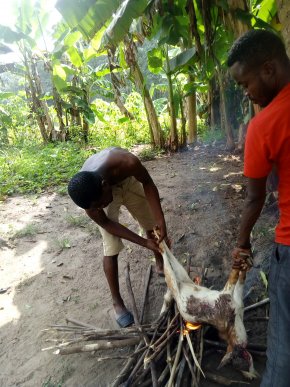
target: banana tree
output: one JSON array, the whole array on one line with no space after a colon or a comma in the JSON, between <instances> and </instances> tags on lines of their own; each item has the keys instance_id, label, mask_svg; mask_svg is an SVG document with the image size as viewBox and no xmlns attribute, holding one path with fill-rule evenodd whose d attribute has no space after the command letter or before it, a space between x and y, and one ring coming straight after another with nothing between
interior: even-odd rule
<instances>
[{"instance_id":1,"label":"banana tree","mask_svg":"<svg viewBox=\"0 0 290 387\"><path fill-rule=\"evenodd\" d=\"M184 93L182 93L182 88L176 78L180 73L189 73L189 66L193 64L195 60L195 56L196 52L194 48L180 52L180 49L173 49L169 50L169 46L165 44L159 48L155 48L148 52L148 67L151 72L155 73L165 73L167 80L168 87L169 105L170 120L171 122L169 143L171 150L177 150L182 143L184 146L184 141L185 133L182 134L182 141L178 140L177 118L176 114L178 107L175 102L174 94L178 92L178 96L180 111L182 115L182 122L184 123L185 118L183 110L183 105Z\"/></svg>"},{"instance_id":2,"label":"banana tree","mask_svg":"<svg viewBox=\"0 0 290 387\"><path fill-rule=\"evenodd\" d=\"M3 42L14 46L16 51L20 53L23 67L26 84L27 100L38 124L43 141L48 143L54 137L55 127L45 99L41 79L39 75L38 62L43 60L45 54L38 49L37 44L37 39L42 35L42 29L46 24L48 20L48 15L42 9L40 3L35 7L30 0L23 0L17 10L18 14L16 25L14 30L6 26L0 26L0 35Z\"/></svg>"},{"instance_id":3,"label":"banana tree","mask_svg":"<svg viewBox=\"0 0 290 387\"><path fill-rule=\"evenodd\" d=\"M136 57L136 47L131 35L128 32L133 20L141 15L147 6L147 0L126 0L120 5L118 1L113 0L105 2L110 12L102 12L103 1L95 1L85 0L77 8L71 7L71 2L66 0L59 0L56 6L71 28L78 28L87 39L92 39L92 44L94 44L95 33L102 28L107 27L103 32L102 41L101 46L109 50L114 50L120 42L124 41L125 53L125 57L135 84L140 91L143 99L153 144L158 147L163 147L163 138L161 129L156 112L142 73ZM110 18L114 11L114 18Z\"/></svg>"}]
</instances>

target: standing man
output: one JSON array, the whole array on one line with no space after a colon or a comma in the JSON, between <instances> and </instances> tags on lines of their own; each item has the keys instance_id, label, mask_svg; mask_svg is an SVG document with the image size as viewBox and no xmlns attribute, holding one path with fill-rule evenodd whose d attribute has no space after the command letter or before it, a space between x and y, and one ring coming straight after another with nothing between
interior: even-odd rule
<instances>
[{"instance_id":1,"label":"standing man","mask_svg":"<svg viewBox=\"0 0 290 387\"><path fill-rule=\"evenodd\" d=\"M104 255L103 260L103 267L110 289L117 322L120 327L127 327L134 322L132 313L127 310L120 294L118 274L118 254L124 247L121 239L125 239L154 251L156 263L156 270L159 275L163 274L163 260L157 244L167 237L166 225L163 212L161 208L158 190L147 170L136 156L124 149L113 147L104 150L87 159L80 172L73 176L69 183L68 188L69 195L77 205L85 210L88 216L98 224L103 240ZM119 214L121 205L125 206L146 232L147 239L140 236L119 223ZM156 225L161 235L159 241L155 240L152 231Z\"/></svg>"},{"instance_id":2,"label":"standing man","mask_svg":"<svg viewBox=\"0 0 290 387\"><path fill-rule=\"evenodd\" d=\"M266 369L262 379L261 387L290 387L290 369L289 365L290 355L290 63L281 39L274 33L264 30L253 30L248 32L236 41L230 51L227 62L231 73L236 82L244 88L246 96L264 109L253 118L249 125L246 137L244 165L244 174L248 179L247 195L242 215L237 246L233 251L233 257L236 263L246 254L250 255L251 251L250 236L251 231L260 214L265 201L267 177L274 166L278 174L279 182L278 187L280 218L275 234L275 245L270 267L269 280L270 312L268 331L268 344Z\"/></svg>"}]
</instances>

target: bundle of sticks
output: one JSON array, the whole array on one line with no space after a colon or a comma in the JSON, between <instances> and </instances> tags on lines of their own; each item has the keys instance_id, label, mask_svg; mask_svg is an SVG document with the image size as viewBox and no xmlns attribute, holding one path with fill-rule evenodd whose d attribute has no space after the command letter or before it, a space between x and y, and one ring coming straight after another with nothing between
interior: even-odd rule
<instances>
[{"instance_id":1,"label":"bundle of sticks","mask_svg":"<svg viewBox=\"0 0 290 387\"><path fill-rule=\"evenodd\" d=\"M112 387L147 386L199 386L201 378L205 377L207 380L211 380L224 386L232 385L237 382L208 371L203 372L201 365L203 359L209 351L203 349L209 346L225 350L226 345L220 342L213 342L204 338L204 334L209 326L197 324L188 324L182 317L173 298L157 320L149 324L142 324L148 289L152 269L150 264L147 272L140 314L138 315L136 304L131 284L129 264L126 269L126 282L135 322L133 326L126 328L114 330L101 330L91 325L67 317L67 325L54 325L45 331L54 331L61 332L62 336L60 339L49 339L45 341L53 341L55 344L42 350L53 350L55 354L64 355L82 352L90 352L97 353L102 350L130 347L134 347L134 351L126 355L122 354L112 356L96 355L96 361L103 361L118 358L124 359L124 366L111 384ZM264 353L265 348L259 348L260 352Z\"/></svg>"}]
</instances>

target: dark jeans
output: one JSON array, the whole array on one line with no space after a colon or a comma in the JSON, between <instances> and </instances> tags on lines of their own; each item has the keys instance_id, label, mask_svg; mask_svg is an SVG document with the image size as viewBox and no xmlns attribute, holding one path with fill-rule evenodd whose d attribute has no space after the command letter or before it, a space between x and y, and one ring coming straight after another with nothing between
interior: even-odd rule
<instances>
[{"instance_id":1,"label":"dark jeans","mask_svg":"<svg viewBox=\"0 0 290 387\"><path fill-rule=\"evenodd\" d=\"M267 359L266 369L262 378L261 387L290 387L290 246L279 244L275 244L273 255L270 266L269 281L270 313L268 328Z\"/></svg>"}]
</instances>

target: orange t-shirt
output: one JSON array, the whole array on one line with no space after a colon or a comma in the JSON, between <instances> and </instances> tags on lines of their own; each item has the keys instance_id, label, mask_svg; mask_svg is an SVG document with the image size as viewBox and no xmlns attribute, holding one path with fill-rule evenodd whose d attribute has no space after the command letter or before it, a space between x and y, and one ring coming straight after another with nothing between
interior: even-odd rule
<instances>
[{"instance_id":1,"label":"orange t-shirt","mask_svg":"<svg viewBox=\"0 0 290 387\"><path fill-rule=\"evenodd\" d=\"M290 83L283 88L267 107L255 116L250 123L247 132L245 148L244 175L250 178L261 178L267 176L275 163L279 179L278 189L279 199L280 220L276 228L276 234L275 241L282 244L290 245Z\"/></svg>"}]
</instances>

